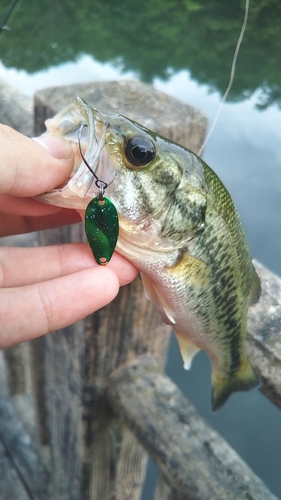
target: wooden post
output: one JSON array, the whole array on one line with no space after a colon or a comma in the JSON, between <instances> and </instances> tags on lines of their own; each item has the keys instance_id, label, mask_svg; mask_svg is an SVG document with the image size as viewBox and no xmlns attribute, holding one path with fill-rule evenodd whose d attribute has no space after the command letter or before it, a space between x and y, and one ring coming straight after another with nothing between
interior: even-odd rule
<instances>
[{"instance_id":1,"label":"wooden post","mask_svg":"<svg viewBox=\"0 0 281 500\"><path fill-rule=\"evenodd\" d=\"M1 466L0 485L0 498L4 500L12 499L19 500L50 500L51 496L51 478L49 472L43 463L38 448L31 442L31 438L26 432L22 423L19 419L10 401L9 401L0 390L0 462Z\"/></svg>"},{"instance_id":2,"label":"wooden post","mask_svg":"<svg viewBox=\"0 0 281 500\"><path fill-rule=\"evenodd\" d=\"M22 355L22 345L17 345L4 349L4 355L7 368L8 377L9 391L10 395L20 394L24 393L26 389L24 371L24 359Z\"/></svg>"},{"instance_id":3,"label":"wooden post","mask_svg":"<svg viewBox=\"0 0 281 500\"><path fill-rule=\"evenodd\" d=\"M256 305L250 308L248 318L248 353L252 363L261 381L261 391L273 402L281 409L281 279L269 271L257 262L253 262L261 279L262 291L260 299Z\"/></svg>"},{"instance_id":4,"label":"wooden post","mask_svg":"<svg viewBox=\"0 0 281 500\"><path fill-rule=\"evenodd\" d=\"M122 289L117 298L106 308L62 331L51 334L44 339L44 366L37 367L39 380L45 380L45 386L41 388L45 398L46 409L45 422L40 415L41 434L50 436L52 472L54 487L54 498L64 500L109 500L117 498L124 500L139 500L146 463L146 453L133 435L110 410L105 399L105 387L112 371L147 352L153 354L163 366L170 331L152 305L144 296L139 278L134 283ZM187 146L197 149L202 141L206 126L206 120L199 112L139 82L99 82L92 84L45 90L35 94L35 133L42 133L44 120L53 115L75 96L79 95L90 105L106 111L122 113ZM84 240L84 231L82 224L47 232L41 235L41 244L52 244Z\"/></svg>"}]
</instances>

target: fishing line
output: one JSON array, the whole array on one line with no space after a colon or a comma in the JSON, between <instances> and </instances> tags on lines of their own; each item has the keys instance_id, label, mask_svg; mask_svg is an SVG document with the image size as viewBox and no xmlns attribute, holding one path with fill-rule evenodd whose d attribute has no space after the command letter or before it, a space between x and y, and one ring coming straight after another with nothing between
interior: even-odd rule
<instances>
[{"instance_id":1,"label":"fishing line","mask_svg":"<svg viewBox=\"0 0 281 500\"><path fill-rule=\"evenodd\" d=\"M8 30L12 29L10 27L6 25L6 23L8 19L11 15L13 10L14 10L12 18L10 19L10 23L15 15L17 9L19 8L22 1L22 0L19 1L16 11L14 8L16 5L18 1L19 0L12 0L11 4L10 5L4 15L2 20L0 24L0 35L2 34L4 30Z\"/></svg>"},{"instance_id":2,"label":"fishing line","mask_svg":"<svg viewBox=\"0 0 281 500\"><path fill-rule=\"evenodd\" d=\"M242 25L239 37L236 46L232 62L229 82L225 92L222 98L214 119L212 124L206 137L197 154L200 156L208 141L215 127L222 109L222 107L227 98L232 86L234 78L236 67L237 58L244 35L245 30L247 25L249 9L249 0L246 0L245 5L244 19Z\"/></svg>"},{"instance_id":3,"label":"fishing line","mask_svg":"<svg viewBox=\"0 0 281 500\"><path fill-rule=\"evenodd\" d=\"M81 144L81 140L82 132L85 127L87 127L87 124L83 123L80 128L78 134L78 142L80 153L81 156L83 161L94 177L95 179L95 184L99 190L99 200L103 202L103 197L105 189L108 187L108 184L97 176L87 161L83 154Z\"/></svg>"}]
</instances>

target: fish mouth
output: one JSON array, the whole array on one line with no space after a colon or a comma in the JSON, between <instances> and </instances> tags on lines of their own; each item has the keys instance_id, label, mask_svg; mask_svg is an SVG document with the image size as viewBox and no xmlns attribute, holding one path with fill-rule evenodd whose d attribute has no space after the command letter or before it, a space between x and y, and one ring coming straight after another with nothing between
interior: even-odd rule
<instances>
[{"instance_id":1,"label":"fish mouth","mask_svg":"<svg viewBox=\"0 0 281 500\"><path fill-rule=\"evenodd\" d=\"M99 165L101 162L105 167L108 163L108 153L105 147L107 126L106 121L99 111L88 106L80 97L76 97L53 118L46 121L47 133L67 140L71 145L74 155L74 167L69 178L64 185L58 187L49 192L37 196L36 199L45 203L67 208L85 209L90 200L98 194L99 190L96 180L93 174L98 175ZM103 172L102 182L110 184L114 178L114 174L111 168L102 168ZM81 156L79 142L84 158L91 168L91 172Z\"/></svg>"}]
</instances>

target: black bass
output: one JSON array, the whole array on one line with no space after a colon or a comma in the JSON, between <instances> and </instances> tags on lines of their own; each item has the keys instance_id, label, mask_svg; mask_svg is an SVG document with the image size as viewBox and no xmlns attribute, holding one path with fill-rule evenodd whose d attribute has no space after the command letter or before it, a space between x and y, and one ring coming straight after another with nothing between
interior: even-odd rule
<instances>
[{"instance_id":1,"label":"black bass","mask_svg":"<svg viewBox=\"0 0 281 500\"><path fill-rule=\"evenodd\" d=\"M245 353L247 309L258 300L260 292L260 282L252 264L243 226L229 193L214 172L195 154L124 117L100 112L87 106L82 99L76 98L52 119L46 122L47 133L60 136L72 142L76 160L73 174L65 186L39 197L42 201L60 206L85 210L90 200L99 193L92 174L81 158L78 146L78 132L83 122L88 126L81 137L81 145L88 163L98 177L107 183L106 195L117 208L120 230L116 249L140 270L146 295L155 305L165 321L174 328L186 369L190 367L193 356L202 348L208 353L212 366L212 406L214 411L220 407L232 392L250 389L258 385L257 377Z\"/></svg>"}]
</instances>

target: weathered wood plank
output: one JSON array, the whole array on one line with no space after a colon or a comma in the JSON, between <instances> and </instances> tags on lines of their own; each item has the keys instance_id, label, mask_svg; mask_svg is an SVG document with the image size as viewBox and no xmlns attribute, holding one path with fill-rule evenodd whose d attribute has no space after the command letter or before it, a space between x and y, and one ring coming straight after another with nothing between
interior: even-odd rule
<instances>
[{"instance_id":1,"label":"weathered wood plank","mask_svg":"<svg viewBox=\"0 0 281 500\"><path fill-rule=\"evenodd\" d=\"M4 349L3 352L6 364L6 368L8 376L9 392L11 396L16 394L20 394L24 393L26 389L25 380L24 360L22 350L22 345L17 345Z\"/></svg>"},{"instance_id":2,"label":"weathered wood plank","mask_svg":"<svg viewBox=\"0 0 281 500\"><path fill-rule=\"evenodd\" d=\"M121 363L133 358L135 352L140 353L149 349L164 360L164 350L167 344L169 328L163 332L162 322L148 301L140 299L141 284L138 279L135 283L123 289L115 301L107 308L68 329L49 335L46 339L46 364L48 368L46 375L47 384L46 389L47 398L55 498L100 500L110 498L125 498L121 496L115 497L113 492L122 491L126 483L128 493L127 498L139 499L141 495L141 480L135 480L129 465L137 464L136 476L144 476L146 455L135 439L130 447L126 447L124 443L128 441L127 431L117 418L113 418L104 402L104 390L107 379L112 370ZM72 482L68 471L72 470ZM131 485L130 493L127 485Z\"/></svg>"},{"instance_id":3,"label":"weathered wood plank","mask_svg":"<svg viewBox=\"0 0 281 500\"><path fill-rule=\"evenodd\" d=\"M22 133L30 137L33 137L33 100L25 96L13 87L6 83L4 80L0 79L0 122L10 126Z\"/></svg>"},{"instance_id":4,"label":"weathered wood plank","mask_svg":"<svg viewBox=\"0 0 281 500\"><path fill-rule=\"evenodd\" d=\"M26 490L10 458L9 454L0 440L0 468L1 472L0 477L0 500L31 500L30 496Z\"/></svg>"},{"instance_id":5,"label":"weathered wood plank","mask_svg":"<svg viewBox=\"0 0 281 500\"><path fill-rule=\"evenodd\" d=\"M170 379L161 373L157 363L150 355L145 355L118 371L110 377L108 389L108 403L123 419L161 469L169 485L177 491L177 500L265 500L272 500L277 497L270 493L263 483L217 433L212 429L208 425Z\"/></svg>"},{"instance_id":6,"label":"weathered wood plank","mask_svg":"<svg viewBox=\"0 0 281 500\"><path fill-rule=\"evenodd\" d=\"M95 448L101 452L95 453L89 458L89 466L93 470L89 498L97 500L139 500L141 496L143 482L144 478L147 455L133 433L120 422L120 419L108 419L108 425L100 432L94 434ZM112 465L111 469L108 468L109 461Z\"/></svg>"},{"instance_id":7,"label":"weathered wood plank","mask_svg":"<svg viewBox=\"0 0 281 500\"><path fill-rule=\"evenodd\" d=\"M24 350L22 345L17 345L2 350L5 361L5 366L6 370L9 394L12 396L16 394L22 394L27 390L26 381L26 362ZM23 247L34 246L38 246L37 233L31 233L28 235L17 235L0 238L0 246L18 246ZM1 80L0 82L0 95L1 93Z\"/></svg>"},{"instance_id":8,"label":"weathered wood plank","mask_svg":"<svg viewBox=\"0 0 281 500\"><path fill-rule=\"evenodd\" d=\"M140 278L132 284L122 289L116 299L108 307L101 310L86 319L62 331L51 334L45 338L46 347L45 366L45 390L50 438L52 473L55 498L66 498L70 500L86 499L97 500L112 498L113 493L122 490L124 484L131 484L131 494L137 500L141 495L141 480L135 481L132 471L122 463L124 444L127 440L127 432L117 419L113 418L104 402L104 390L107 379L112 370L121 364L148 350L164 361L171 327L163 325L161 318L150 302L144 298ZM82 239L84 230L80 224L63 229L44 233L44 243L51 244L57 240L57 231L59 232L61 242L68 241L70 237L75 241ZM140 476L144 475L146 454L135 439L129 453L131 463L138 464L136 473Z\"/></svg>"},{"instance_id":9,"label":"weathered wood plank","mask_svg":"<svg viewBox=\"0 0 281 500\"><path fill-rule=\"evenodd\" d=\"M45 338L41 337L28 342L31 379L33 401L34 403L34 408L36 419L37 440L40 445L46 445L48 442L48 435L46 409L46 402L44 389L45 381Z\"/></svg>"},{"instance_id":10,"label":"weathered wood plank","mask_svg":"<svg viewBox=\"0 0 281 500\"><path fill-rule=\"evenodd\" d=\"M261 380L261 391L274 403L281 409L281 279L266 269L260 264L255 261L255 266L261 279L262 289L262 293L259 302L249 310L248 325L248 343L247 348L250 359Z\"/></svg>"},{"instance_id":11,"label":"weathered wood plank","mask_svg":"<svg viewBox=\"0 0 281 500\"><path fill-rule=\"evenodd\" d=\"M50 480L50 476L41 459L38 451L31 441L30 437L25 431L23 425L17 416L9 400L0 392L0 442L4 448L16 472L22 483L22 489L26 491L32 500L49 500L51 498ZM17 499L22 497L13 496L13 500Z\"/></svg>"},{"instance_id":12,"label":"weathered wood plank","mask_svg":"<svg viewBox=\"0 0 281 500\"><path fill-rule=\"evenodd\" d=\"M117 463L117 470L116 475L117 479L115 483L119 487L113 493L110 498L125 500L139 500L145 473L145 468L147 460L147 454L143 454L143 448L137 440L133 433L131 433L127 428L123 434L123 439L118 462Z\"/></svg>"},{"instance_id":13,"label":"weathered wood plank","mask_svg":"<svg viewBox=\"0 0 281 500\"><path fill-rule=\"evenodd\" d=\"M153 500L181 500L180 497L181 494L176 492L176 490L172 489L167 482L163 474L161 474L158 479L157 482L154 494L154 496Z\"/></svg>"}]
</instances>

